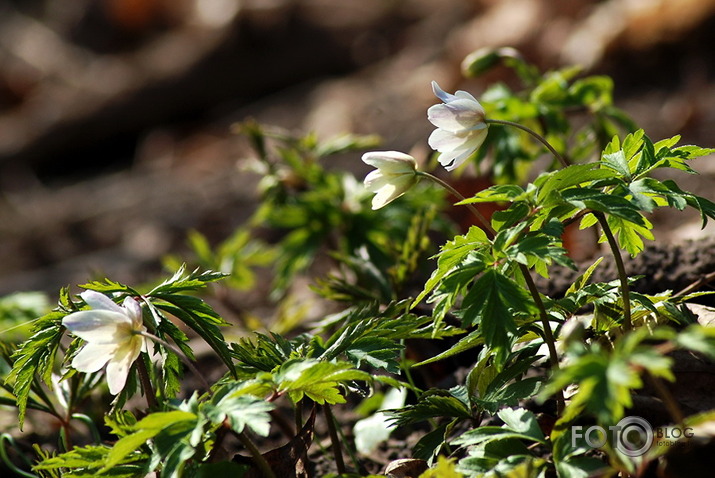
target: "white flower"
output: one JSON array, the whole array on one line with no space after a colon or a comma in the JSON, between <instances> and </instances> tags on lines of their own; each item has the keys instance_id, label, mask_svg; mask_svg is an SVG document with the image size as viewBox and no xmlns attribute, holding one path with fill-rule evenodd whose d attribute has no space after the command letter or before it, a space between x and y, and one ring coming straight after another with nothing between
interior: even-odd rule
<instances>
[{"instance_id":1,"label":"white flower","mask_svg":"<svg viewBox=\"0 0 715 478\"><path fill-rule=\"evenodd\" d=\"M437 83L433 81L432 86L435 95L445 103L434 105L428 109L428 119L437 128L429 137L428 142L431 148L441 153L438 160L449 172L459 166L475 151L481 146L486 137L488 126L485 121L485 112L482 106L472 95L467 92L460 90L453 95L442 90Z\"/></svg>"},{"instance_id":2,"label":"white flower","mask_svg":"<svg viewBox=\"0 0 715 478\"><path fill-rule=\"evenodd\" d=\"M142 319L141 306L131 296L125 299L121 307L106 296L94 291L89 290L81 294L82 298L92 309L72 313L63 318L63 324L69 331L87 342L80 352L76 354L72 362L72 367L80 371L88 373L96 372L106 365L106 374L110 393L117 395L125 385L130 368L141 352L147 352L147 340L140 334L146 332Z\"/></svg>"},{"instance_id":3,"label":"white flower","mask_svg":"<svg viewBox=\"0 0 715 478\"><path fill-rule=\"evenodd\" d=\"M364 180L364 185L367 190L376 194L372 201L372 209L379 209L402 195L418 181L416 160L411 156L397 151L367 152L362 157L363 162L378 169L369 173Z\"/></svg>"}]
</instances>

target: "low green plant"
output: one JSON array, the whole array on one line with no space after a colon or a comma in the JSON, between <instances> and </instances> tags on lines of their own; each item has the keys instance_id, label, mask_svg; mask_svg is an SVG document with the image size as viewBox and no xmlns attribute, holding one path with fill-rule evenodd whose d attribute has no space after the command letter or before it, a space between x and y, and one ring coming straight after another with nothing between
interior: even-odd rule
<instances>
[{"instance_id":1,"label":"low green plant","mask_svg":"<svg viewBox=\"0 0 715 478\"><path fill-rule=\"evenodd\" d=\"M432 84L440 103L427 110L435 129L427 142L439 153L435 161L456 175L474 169L492 174L495 184L468 197L461 196L442 172L430 171L404 152L380 151L365 153L363 161L376 169L366 177L364 189L351 174L324 165L331 156L374 147L376 138L345 136L321 143L312 135L297 137L248 121L237 128L254 146L261 175L260 204L249 223L216 247L197 231L189 234L193 258L165 258L173 275L155 285L132 287L108 279L85 284L78 298L63 288L57 308L34 320L32 335L19 344L5 343L2 404L18 409L18 429L0 439L1 460L20 476L202 477L207 476L308 476L308 448L323 432L338 476L365 476L360 456L337 411L348 408L374 416L352 431L363 454L379 445L365 434L384 436L406 427L422 434L411 454L429 469L419 476L545 477L628 476L664 455L657 446L634 455L613 433L594 446L591 437L578 431L584 422L605 431L617 427L633 408L633 393L649 382L669 411L673 426L687 429L714 421L713 411L687 417L662 382L675 380L673 352L681 349L715 359L715 330L696 323L685 302L703 293L639 294L630 289L639 278L627 276L621 254L639 255L653 235L648 215L660 207L696 208L704 225L715 216L715 204L653 174L662 168L694 173L688 162L715 150L681 144L678 136L654 142L613 105L610 78L584 75L572 67L542 74L510 48L476 52L464 62L465 74L478 74L500 63L513 68L524 85L518 92L499 84L487 90L479 101L466 91L449 93ZM209 303L260 285L255 269L272 266L271 298L284 301L295 277L327 271L314 281L313 291L335 307L334 312L294 331L245 330L243 337L227 340L221 330L230 322ZM566 226L595 229L617 265L618 274L608 282L591 281L600 259L582 272L562 297L550 297L539 290L534 275L549 277L555 267L577 268L561 240ZM15 465L6 450L20 450L13 437L37 416L52 417L59 430L57 448L35 445L31 468ZM462 381L442 387L425 371L430 365L459 358L466 364ZM474 215L474 225L460 232L449 220L449 198ZM194 339L203 341L216 359L209 375L195 355ZM501 207L487 219L477 205L496 202ZM268 450L265 439L282 444ZM405 404L381 411L385 403ZM420 344L436 347L425 355Z\"/></svg>"}]
</instances>

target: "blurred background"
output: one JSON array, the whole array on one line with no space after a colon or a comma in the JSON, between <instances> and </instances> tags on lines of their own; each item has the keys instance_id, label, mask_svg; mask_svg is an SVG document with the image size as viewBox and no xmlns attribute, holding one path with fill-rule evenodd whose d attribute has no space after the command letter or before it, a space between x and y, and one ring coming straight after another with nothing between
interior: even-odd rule
<instances>
[{"instance_id":1,"label":"blurred background","mask_svg":"<svg viewBox=\"0 0 715 478\"><path fill-rule=\"evenodd\" d=\"M491 81L510 81L509 71L497 69L481 79L463 80L459 64L471 51L488 46L512 46L544 70L577 63L590 74L609 74L615 79L615 101L655 139L682 133L683 142L715 147L715 0L71 0L0 0L0 295L22 290L56 292L60 287L103 276L133 284L157 277L162 255L184 249L187 229L197 229L213 240L221 240L249 216L255 205L257 176L239 168L243 158L251 155L245 141L231 132L231 125L247 118L324 138L343 133L380 134L384 148L428 154L426 108L435 102L429 83L436 79L445 90L466 89L478 96ZM662 214L655 218L657 239L674 242L712 234L712 229L700 231L698 217ZM711 156L693 166L703 174L679 182L684 189L715 200L715 164ZM353 168L360 177L367 171L357 155L340 159L338 166Z\"/></svg>"}]
</instances>

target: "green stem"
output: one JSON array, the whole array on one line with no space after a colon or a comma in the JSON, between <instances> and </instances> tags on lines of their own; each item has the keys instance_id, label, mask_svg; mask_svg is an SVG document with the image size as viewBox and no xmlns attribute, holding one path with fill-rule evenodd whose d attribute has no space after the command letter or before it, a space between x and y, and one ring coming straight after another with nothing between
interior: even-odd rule
<instances>
[{"instance_id":1,"label":"green stem","mask_svg":"<svg viewBox=\"0 0 715 478\"><path fill-rule=\"evenodd\" d=\"M3 433L0 437L0 458L7 468L20 476L28 478L38 478L36 475L26 472L19 468L10 460L5 447L5 442L6 442L17 451L19 456L29 465L31 465L25 457L25 455L19 451L12 436L7 433Z\"/></svg>"},{"instance_id":2,"label":"green stem","mask_svg":"<svg viewBox=\"0 0 715 478\"><path fill-rule=\"evenodd\" d=\"M139 334L156 342L168 349L179 357L201 383L201 384L209 394L211 394L211 390L210 386L204 377L187 357L179 348L160 338L148 332L138 332Z\"/></svg>"},{"instance_id":3,"label":"green stem","mask_svg":"<svg viewBox=\"0 0 715 478\"><path fill-rule=\"evenodd\" d=\"M97 444L101 444L101 437L95 423L88 415L80 413L73 413L71 416L72 419L78 420L82 422L86 425L90 432L94 443Z\"/></svg>"},{"instance_id":4,"label":"green stem","mask_svg":"<svg viewBox=\"0 0 715 478\"><path fill-rule=\"evenodd\" d=\"M335 420L329 405L327 403L322 406L332 444L333 453L336 463L336 467L339 474L344 474L346 471L342 453L341 444L335 424Z\"/></svg>"},{"instance_id":5,"label":"green stem","mask_svg":"<svg viewBox=\"0 0 715 478\"><path fill-rule=\"evenodd\" d=\"M276 478L275 474L268 463L265 458L260 452L257 447L244 431L237 434L238 438L251 454L253 458L254 462L261 472L264 478Z\"/></svg>"},{"instance_id":6,"label":"green stem","mask_svg":"<svg viewBox=\"0 0 715 478\"><path fill-rule=\"evenodd\" d=\"M158 409L158 404L156 398L154 389L152 385L146 365L142 357L139 357L139 360L136 361L140 379L146 398L147 402L147 406L151 409Z\"/></svg>"},{"instance_id":7,"label":"green stem","mask_svg":"<svg viewBox=\"0 0 715 478\"><path fill-rule=\"evenodd\" d=\"M443 180L429 173L421 171L417 171L418 176L423 176L440 185L450 193L461 201L467 200L466 198L449 184ZM490 222L481 214L478 209L471 204L464 204L483 226L483 227L491 236L495 236L496 232L491 226Z\"/></svg>"},{"instance_id":8,"label":"green stem","mask_svg":"<svg viewBox=\"0 0 715 478\"><path fill-rule=\"evenodd\" d=\"M542 136L533 130L518 123L505 120L485 119L484 121L487 123L511 126L521 130L529 134L543 144L562 165L564 167L570 166L570 162L566 158L556 151L554 147Z\"/></svg>"},{"instance_id":9,"label":"green stem","mask_svg":"<svg viewBox=\"0 0 715 478\"><path fill-rule=\"evenodd\" d=\"M553 371L558 371L560 367L558 353L555 346L555 339L549 321L547 311L527 266L519 263L519 267L532 297L539 311L539 315L544 333L544 340L549 351L549 357L551 366ZM556 395L557 409L558 415L561 415L565 407L565 401L562 390L560 390Z\"/></svg>"},{"instance_id":10,"label":"green stem","mask_svg":"<svg viewBox=\"0 0 715 478\"><path fill-rule=\"evenodd\" d=\"M646 376L660 397L674 422L675 425L683 426L685 418L677 402L669 390L663 383L661 379L651 374L650 372L646 371Z\"/></svg>"},{"instance_id":11,"label":"green stem","mask_svg":"<svg viewBox=\"0 0 715 478\"><path fill-rule=\"evenodd\" d=\"M593 213L597 219L605 235L614 258L618 272L620 282L621 294L623 302L623 315L624 313L623 328L627 331L632 329L630 294L628 278L618 244L614 236L605 216L602 212L594 212Z\"/></svg>"}]
</instances>

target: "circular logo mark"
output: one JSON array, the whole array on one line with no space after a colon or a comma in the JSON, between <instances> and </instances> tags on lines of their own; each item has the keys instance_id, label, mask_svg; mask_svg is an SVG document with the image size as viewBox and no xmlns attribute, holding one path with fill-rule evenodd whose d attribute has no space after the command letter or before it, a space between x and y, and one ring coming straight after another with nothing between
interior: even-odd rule
<instances>
[{"instance_id":1,"label":"circular logo mark","mask_svg":"<svg viewBox=\"0 0 715 478\"><path fill-rule=\"evenodd\" d=\"M616 429L618 432L616 436L616 448L622 453L631 457L641 456L651 448L654 438L653 432L649 423L643 417L625 417L617 423Z\"/></svg>"}]
</instances>

